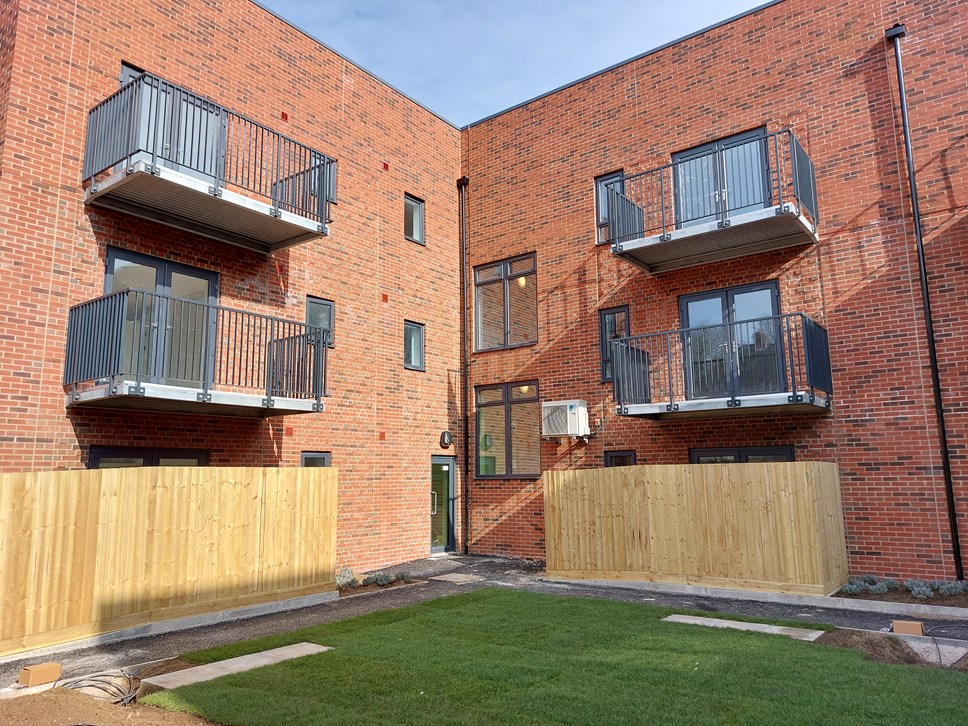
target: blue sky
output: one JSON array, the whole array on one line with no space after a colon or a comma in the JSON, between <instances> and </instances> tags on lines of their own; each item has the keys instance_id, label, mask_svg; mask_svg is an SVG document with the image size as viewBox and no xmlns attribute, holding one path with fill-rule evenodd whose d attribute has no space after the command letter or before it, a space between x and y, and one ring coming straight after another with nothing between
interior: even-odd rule
<instances>
[{"instance_id":1,"label":"blue sky","mask_svg":"<svg viewBox=\"0 0 968 726\"><path fill-rule=\"evenodd\" d=\"M456 125L464 125L761 4L766 0L499 0L325 0L313 4L304 0L259 0L264 5Z\"/></svg>"}]
</instances>

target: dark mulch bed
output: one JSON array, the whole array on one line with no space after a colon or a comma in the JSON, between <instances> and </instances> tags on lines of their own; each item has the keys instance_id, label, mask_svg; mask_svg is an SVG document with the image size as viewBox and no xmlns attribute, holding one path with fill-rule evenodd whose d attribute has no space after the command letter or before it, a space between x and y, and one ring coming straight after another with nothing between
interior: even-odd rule
<instances>
[{"instance_id":1,"label":"dark mulch bed","mask_svg":"<svg viewBox=\"0 0 968 726\"><path fill-rule=\"evenodd\" d=\"M339 588L338 592L340 597L344 597L381 590L385 590L406 585L414 584L418 582L425 582L422 580L417 580L410 579L406 580L397 580L387 585L383 586L375 584L365 585L361 585L354 588Z\"/></svg>"}]
</instances>

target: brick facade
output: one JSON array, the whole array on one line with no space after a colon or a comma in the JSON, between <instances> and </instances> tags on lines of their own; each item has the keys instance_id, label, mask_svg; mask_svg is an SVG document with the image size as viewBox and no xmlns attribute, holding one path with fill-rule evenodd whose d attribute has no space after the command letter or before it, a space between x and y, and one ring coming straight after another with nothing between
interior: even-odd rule
<instances>
[{"instance_id":1,"label":"brick facade","mask_svg":"<svg viewBox=\"0 0 968 726\"><path fill-rule=\"evenodd\" d=\"M428 554L431 455L459 456L459 269L457 173L461 162L458 130L259 7L243 0L181 6L147 1L133 3L19 3L12 77L0 193L9 212L0 234L4 263L0 301L4 353L0 367L0 467L6 471L83 467L90 445L208 449L212 465L299 465L301 451L329 451L341 474L338 562L364 570ZM62 380L68 307L103 294L106 250L110 245L219 272L221 305L304 321L307 294L335 301L335 345L329 360L329 398L324 412L259 420L130 411L66 409ZM81 177L87 111L117 89L122 62L153 72L339 160L338 198L328 236L266 256L128 215L83 204ZM426 372L403 369L403 320L426 323ZM426 247L407 241L403 233L404 193L426 200ZM455 447L440 449L439 434L454 431ZM4 21L17 3L3 5Z\"/></svg>"},{"instance_id":2,"label":"brick facade","mask_svg":"<svg viewBox=\"0 0 968 726\"><path fill-rule=\"evenodd\" d=\"M91 445L207 449L212 464L298 466L301 451L329 451L341 473L338 562L364 570L428 554L430 457L451 455L462 470L461 276L473 317L473 267L533 252L537 257L538 343L470 355L468 387L537 380L542 400L586 399L594 433L587 442L541 440L541 469L602 466L606 450L635 450L639 463L687 463L690 448L793 446L797 459L836 461L841 468L851 570L898 576L951 577L953 569L905 171L893 55L883 31L898 21L906 23L905 62L963 549L968 550L968 318L968 142L966 12L958 3L935 1L784 0L459 130L270 13L245 0L178 6L147 0L124 3L13 0L0 6L0 198L5 206L0 295L0 471L84 467ZM117 247L219 272L221 305L303 321L307 294L335 301L336 316L326 412L260 419L66 408L62 384L68 307L103 294L107 248ZM84 203L81 175L87 111L116 90L122 62L164 77L339 160L339 194L328 236L267 256ZM678 328L680 295L776 279L783 312L804 312L829 329L835 401L831 414L779 413L657 421L615 415L611 384L601 382L598 310L628 304L632 335ZM819 242L651 276L596 244L594 177L620 169L632 173L666 164L675 152L758 127L794 130L816 164L820 215ZM471 478L468 494L470 551L540 558L544 556L541 480ZM426 324L426 372L403 368L403 320ZM403 238L404 193L425 200L426 247ZM461 271L459 198L455 180L465 174L467 187L468 261ZM455 434L452 448L438 445L443 430Z\"/></svg>"},{"instance_id":3,"label":"brick facade","mask_svg":"<svg viewBox=\"0 0 968 726\"><path fill-rule=\"evenodd\" d=\"M601 467L605 450L636 450L638 463L687 463L690 448L792 445L797 459L837 461L841 468L851 570L901 576L952 577L953 567L912 229L892 50L883 31L900 20L910 33L903 41L932 289L964 549L968 544L968 471L965 464L965 322L967 116L961 101L968 77L963 41L968 15L957 3L785 0L473 125L465 131L463 167L469 176L470 266L532 251L538 255L539 343L529 348L472 355L471 380L476 384L539 379L543 400L585 398L595 433L588 441L543 442L542 468ZM658 421L615 416L611 385L600 382L598 310L628 304L632 335L678 329L680 295L767 280L779 281L781 312L804 312L829 329L834 380L834 406L832 414L778 414ZM594 177L621 169L630 174L668 164L673 153L764 125L769 132L791 127L816 163L820 214L819 243L649 275L595 244ZM540 488L534 481L473 483L471 533L477 550L541 557L544 549Z\"/></svg>"}]
</instances>

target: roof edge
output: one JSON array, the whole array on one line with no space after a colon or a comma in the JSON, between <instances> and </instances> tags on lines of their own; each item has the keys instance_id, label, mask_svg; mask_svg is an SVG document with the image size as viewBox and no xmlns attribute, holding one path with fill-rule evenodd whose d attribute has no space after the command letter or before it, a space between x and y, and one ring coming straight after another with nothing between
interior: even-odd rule
<instances>
[{"instance_id":1,"label":"roof edge","mask_svg":"<svg viewBox=\"0 0 968 726\"><path fill-rule=\"evenodd\" d=\"M456 130L460 131L462 128L402 91L382 78L346 56L312 34L263 4L258 0L248 0L249 2L322 47L369 76L386 87Z\"/></svg>"},{"instance_id":2,"label":"roof edge","mask_svg":"<svg viewBox=\"0 0 968 726\"><path fill-rule=\"evenodd\" d=\"M635 56L619 62L521 102L461 127L460 131L464 131L493 119L591 79L659 52L713 30L729 24L773 6L780 4L784 0L771 0L760 5L653 48Z\"/></svg>"}]
</instances>

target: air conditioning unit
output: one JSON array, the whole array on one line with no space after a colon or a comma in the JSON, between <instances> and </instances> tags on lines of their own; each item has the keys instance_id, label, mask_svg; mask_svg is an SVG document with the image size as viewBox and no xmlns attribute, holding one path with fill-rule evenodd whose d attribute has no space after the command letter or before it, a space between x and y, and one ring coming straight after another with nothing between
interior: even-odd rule
<instances>
[{"instance_id":1,"label":"air conditioning unit","mask_svg":"<svg viewBox=\"0 0 968 726\"><path fill-rule=\"evenodd\" d=\"M586 402L582 400L566 400L564 401L551 401L542 403L542 437L584 437L590 434Z\"/></svg>"}]
</instances>

